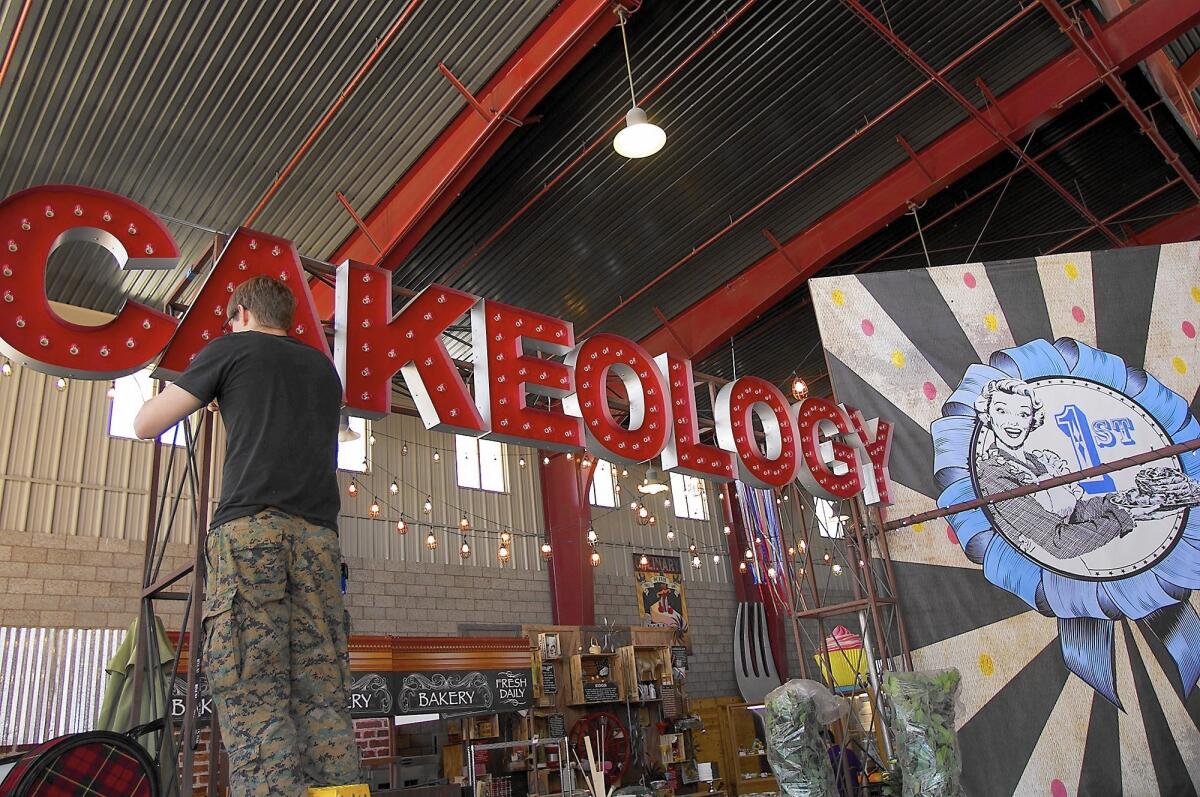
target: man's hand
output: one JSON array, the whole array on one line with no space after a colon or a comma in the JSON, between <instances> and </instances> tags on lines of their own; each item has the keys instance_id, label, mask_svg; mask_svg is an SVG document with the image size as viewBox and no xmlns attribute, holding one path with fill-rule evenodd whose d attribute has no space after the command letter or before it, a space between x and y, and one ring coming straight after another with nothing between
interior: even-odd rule
<instances>
[{"instance_id":1,"label":"man's hand","mask_svg":"<svg viewBox=\"0 0 1200 797\"><path fill-rule=\"evenodd\" d=\"M134 421L134 432L140 439L151 439L155 438L197 410L202 406L202 402L183 389L170 384L161 393L147 401L139 411Z\"/></svg>"}]
</instances>

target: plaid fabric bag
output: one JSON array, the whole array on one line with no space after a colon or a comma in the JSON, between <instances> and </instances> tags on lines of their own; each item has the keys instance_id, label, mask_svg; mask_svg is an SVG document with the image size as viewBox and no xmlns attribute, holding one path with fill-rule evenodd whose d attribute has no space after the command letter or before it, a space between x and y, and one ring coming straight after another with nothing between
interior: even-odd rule
<instances>
[{"instance_id":1,"label":"plaid fabric bag","mask_svg":"<svg viewBox=\"0 0 1200 797\"><path fill-rule=\"evenodd\" d=\"M144 748L124 735L103 730L65 736L50 740L25 753L0 784L0 797L159 797L159 788L154 767Z\"/></svg>"}]
</instances>

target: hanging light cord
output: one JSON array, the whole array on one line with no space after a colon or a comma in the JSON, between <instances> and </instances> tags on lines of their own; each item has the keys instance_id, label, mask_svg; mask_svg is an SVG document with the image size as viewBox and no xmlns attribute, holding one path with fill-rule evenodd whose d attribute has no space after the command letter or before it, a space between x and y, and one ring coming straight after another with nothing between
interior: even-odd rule
<instances>
[{"instance_id":1,"label":"hanging light cord","mask_svg":"<svg viewBox=\"0 0 1200 797\"><path fill-rule=\"evenodd\" d=\"M633 106L637 108L637 99L635 94L631 68L631 64L625 29L627 15L624 9L620 8L618 11L619 23L626 62L629 85Z\"/></svg>"}]
</instances>

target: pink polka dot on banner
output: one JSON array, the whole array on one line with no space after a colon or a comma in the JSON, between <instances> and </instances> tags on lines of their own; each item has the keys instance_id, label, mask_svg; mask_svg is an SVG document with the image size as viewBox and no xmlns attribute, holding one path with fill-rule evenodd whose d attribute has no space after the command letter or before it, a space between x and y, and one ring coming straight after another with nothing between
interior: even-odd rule
<instances>
[{"instance_id":1,"label":"pink polka dot on banner","mask_svg":"<svg viewBox=\"0 0 1200 797\"><path fill-rule=\"evenodd\" d=\"M959 541L952 525L946 525L946 534L948 539L951 543L955 545L959 545Z\"/></svg>"},{"instance_id":2,"label":"pink polka dot on banner","mask_svg":"<svg viewBox=\"0 0 1200 797\"><path fill-rule=\"evenodd\" d=\"M1071 312L1072 316L1077 323L1083 323L1086 317L1083 309L1078 306L1073 306Z\"/></svg>"},{"instance_id":3,"label":"pink polka dot on banner","mask_svg":"<svg viewBox=\"0 0 1200 797\"><path fill-rule=\"evenodd\" d=\"M924 396L929 400L934 400L937 395L937 388L930 382L926 381L923 385Z\"/></svg>"},{"instance_id":4,"label":"pink polka dot on banner","mask_svg":"<svg viewBox=\"0 0 1200 797\"><path fill-rule=\"evenodd\" d=\"M1182 321L1181 327L1183 334L1190 339L1196 337L1196 327L1189 321Z\"/></svg>"},{"instance_id":5,"label":"pink polka dot on banner","mask_svg":"<svg viewBox=\"0 0 1200 797\"><path fill-rule=\"evenodd\" d=\"M861 323L861 328L864 334L868 336L872 336L875 330L873 323L868 319L863 319Z\"/></svg>"},{"instance_id":6,"label":"pink polka dot on banner","mask_svg":"<svg viewBox=\"0 0 1200 797\"><path fill-rule=\"evenodd\" d=\"M963 281L966 286L971 289L975 288L977 284L977 281L975 277L970 271L964 273L963 277Z\"/></svg>"},{"instance_id":7,"label":"pink polka dot on banner","mask_svg":"<svg viewBox=\"0 0 1200 797\"><path fill-rule=\"evenodd\" d=\"M1051 780L1050 789L1051 797L1068 797L1068 793L1066 787L1061 780L1057 779Z\"/></svg>"}]
</instances>

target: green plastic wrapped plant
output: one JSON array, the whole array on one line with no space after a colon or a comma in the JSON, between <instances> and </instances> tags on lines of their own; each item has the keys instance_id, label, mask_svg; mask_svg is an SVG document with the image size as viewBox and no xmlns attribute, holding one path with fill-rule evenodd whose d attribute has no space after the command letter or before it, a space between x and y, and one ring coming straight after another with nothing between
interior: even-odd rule
<instances>
[{"instance_id":1,"label":"green plastic wrapped plant","mask_svg":"<svg viewBox=\"0 0 1200 797\"><path fill-rule=\"evenodd\" d=\"M797 679L788 682L766 696L764 713L768 760L782 793L790 797L838 797L838 790L826 743L822 736L822 728L849 712L846 703L832 695L825 686L814 681Z\"/></svg>"},{"instance_id":2,"label":"green plastic wrapped plant","mask_svg":"<svg viewBox=\"0 0 1200 797\"><path fill-rule=\"evenodd\" d=\"M962 679L957 669L951 669L911 673L886 673L883 680L883 690L890 699L893 709L891 724L901 776L903 797L960 797L964 794L961 784L961 759L955 729L955 708Z\"/></svg>"}]
</instances>

